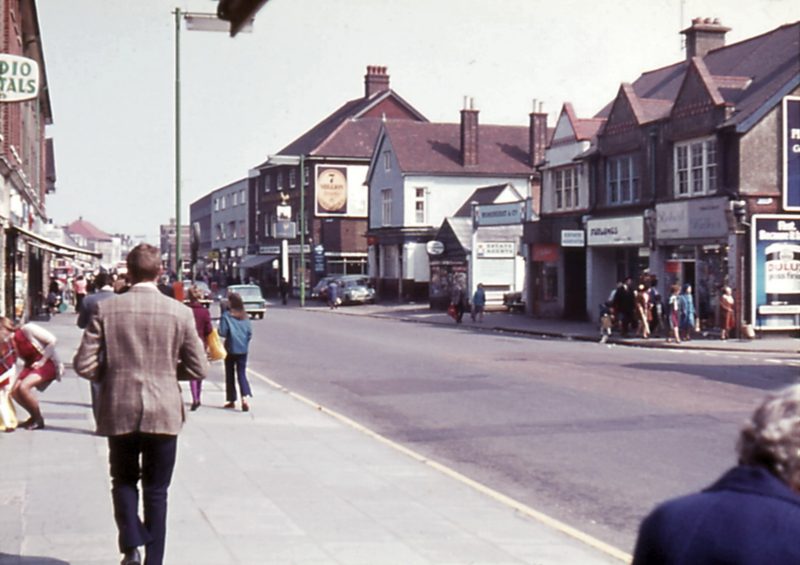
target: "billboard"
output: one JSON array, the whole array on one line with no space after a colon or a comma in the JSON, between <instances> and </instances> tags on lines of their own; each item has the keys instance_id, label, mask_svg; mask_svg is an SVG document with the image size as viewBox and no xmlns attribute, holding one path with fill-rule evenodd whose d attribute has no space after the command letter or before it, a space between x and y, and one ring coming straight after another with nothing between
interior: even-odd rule
<instances>
[{"instance_id":1,"label":"billboard","mask_svg":"<svg viewBox=\"0 0 800 565\"><path fill-rule=\"evenodd\" d=\"M783 207L785 211L800 211L800 97L787 96L783 100Z\"/></svg>"},{"instance_id":2,"label":"billboard","mask_svg":"<svg viewBox=\"0 0 800 565\"><path fill-rule=\"evenodd\" d=\"M752 284L751 317L755 327L762 330L781 330L800 329L800 215L754 215L752 219L751 244Z\"/></svg>"},{"instance_id":3,"label":"billboard","mask_svg":"<svg viewBox=\"0 0 800 565\"><path fill-rule=\"evenodd\" d=\"M367 187L364 183L367 166L317 165L315 173L316 180L315 185L316 194L315 203L315 212L317 216L360 217L367 218Z\"/></svg>"}]
</instances>

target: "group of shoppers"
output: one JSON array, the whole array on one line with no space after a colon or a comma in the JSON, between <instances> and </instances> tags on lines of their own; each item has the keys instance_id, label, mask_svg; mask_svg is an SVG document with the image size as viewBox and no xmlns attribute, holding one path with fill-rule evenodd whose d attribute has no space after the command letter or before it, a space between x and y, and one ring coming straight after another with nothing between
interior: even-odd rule
<instances>
[{"instance_id":1,"label":"group of shoppers","mask_svg":"<svg viewBox=\"0 0 800 565\"><path fill-rule=\"evenodd\" d=\"M673 341L677 343L690 340L695 332L699 330L699 321L696 314L692 285L688 283L670 285L670 294L665 304L658 289L658 280L654 277L643 277L636 286L630 276L617 283L602 308L603 312L608 311L612 314L616 328L627 338L633 330L637 337L647 338L664 332L668 342ZM734 302L731 289L725 286L720 289L719 313L720 339L727 339L734 326Z\"/></svg>"},{"instance_id":2,"label":"group of shoppers","mask_svg":"<svg viewBox=\"0 0 800 565\"><path fill-rule=\"evenodd\" d=\"M463 285L457 284L453 287L448 311L458 325L462 323L463 315L468 311L470 311L472 322L482 322L486 304L486 296L483 284L479 282L470 302L466 290Z\"/></svg>"}]
</instances>

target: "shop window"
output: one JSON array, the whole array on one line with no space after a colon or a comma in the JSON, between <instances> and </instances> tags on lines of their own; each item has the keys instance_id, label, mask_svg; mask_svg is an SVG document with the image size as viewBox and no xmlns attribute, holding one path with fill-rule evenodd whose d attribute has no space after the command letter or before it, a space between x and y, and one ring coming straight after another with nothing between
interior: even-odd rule
<instances>
[{"instance_id":1,"label":"shop window","mask_svg":"<svg viewBox=\"0 0 800 565\"><path fill-rule=\"evenodd\" d=\"M558 292L558 268L557 263L549 262L535 262L535 279L536 277L535 293L537 301L546 302L557 300Z\"/></svg>"},{"instance_id":2,"label":"shop window","mask_svg":"<svg viewBox=\"0 0 800 565\"><path fill-rule=\"evenodd\" d=\"M674 179L676 196L681 197L710 194L716 193L717 187L717 148L716 139L708 138L675 144L674 150Z\"/></svg>"}]
</instances>

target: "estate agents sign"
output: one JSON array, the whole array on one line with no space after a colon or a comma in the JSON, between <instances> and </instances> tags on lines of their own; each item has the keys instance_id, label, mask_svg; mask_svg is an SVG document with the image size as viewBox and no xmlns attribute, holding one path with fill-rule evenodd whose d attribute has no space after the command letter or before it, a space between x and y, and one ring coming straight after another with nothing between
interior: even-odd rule
<instances>
[{"instance_id":1,"label":"estate agents sign","mask_svg":"<svg viewBox=\"0 0 800 565\"><path fill-rule=\"evenodd\" d=\"M19 56L7 54L0 54L0 102L13 102L33 99L38 96L40 76L38 64L35 60Z\"/></svg>"}]
</instances>

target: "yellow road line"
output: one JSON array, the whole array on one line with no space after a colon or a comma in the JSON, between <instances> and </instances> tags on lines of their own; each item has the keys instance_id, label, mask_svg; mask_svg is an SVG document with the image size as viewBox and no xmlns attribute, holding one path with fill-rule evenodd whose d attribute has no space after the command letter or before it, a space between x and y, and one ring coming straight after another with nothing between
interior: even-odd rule
<instances>
[{"instance_id":1,"label":"yellow road line","mask_svg":"<svg viewBox=\"0 0 800 565\"><path fill-rule=\"evenodd\" d=\"M414 451L379 434L346 416L323 406L304 396L290 390L268 377L248 368L246 371L270 386L315 409L414 459L429 466L434 469L513 509L518 512L584 543L612 557L627 563L632 561L631 555L592 536L534 509L529 506L476 481L447 466L430 459Z\"/></svg>"}]
</instances>

